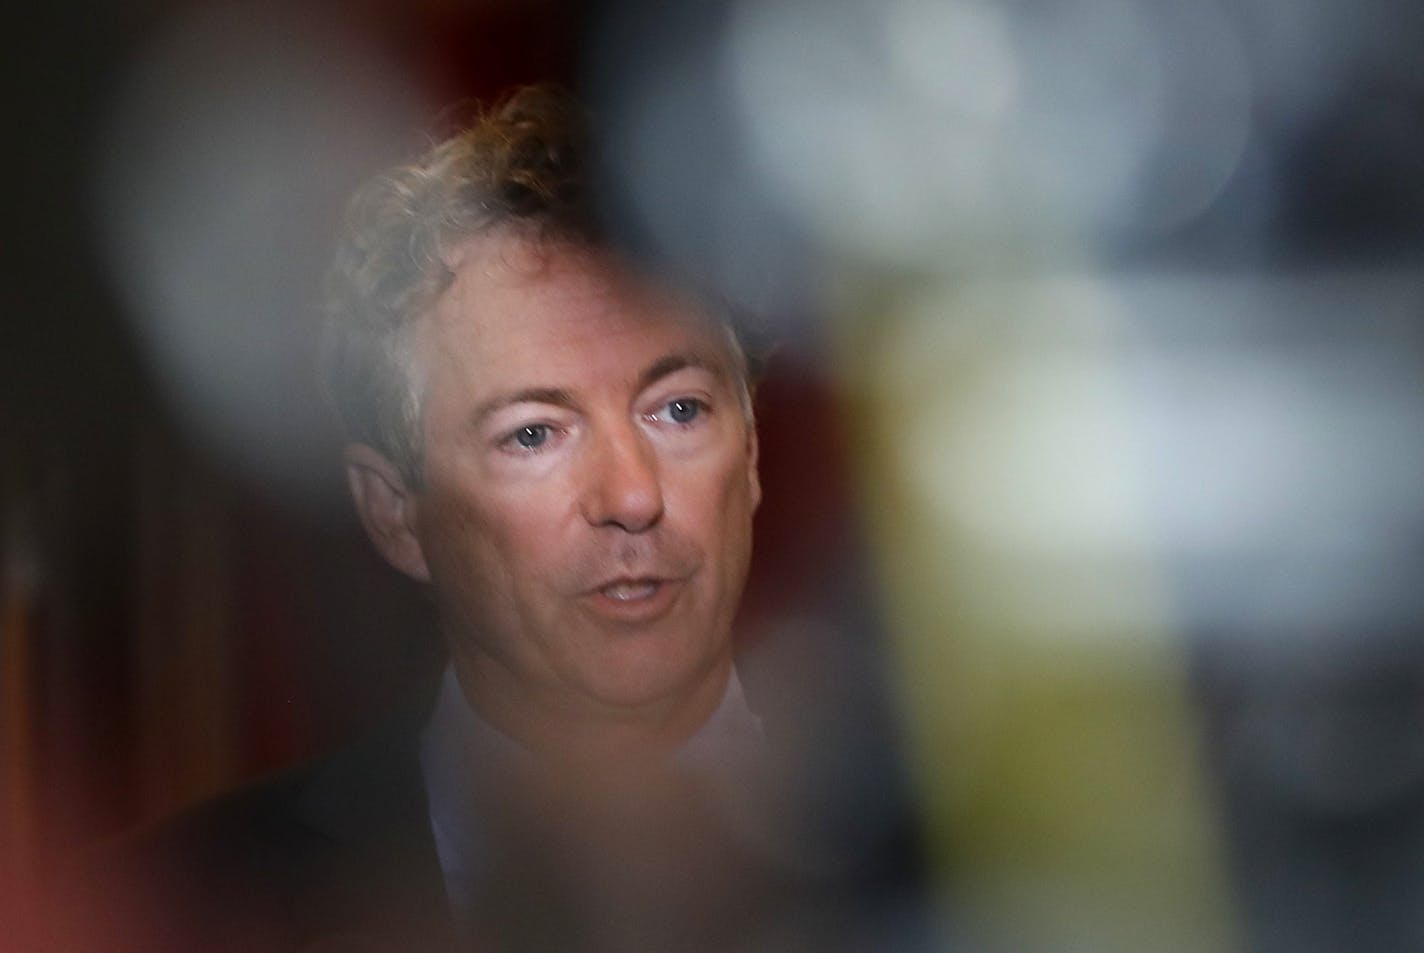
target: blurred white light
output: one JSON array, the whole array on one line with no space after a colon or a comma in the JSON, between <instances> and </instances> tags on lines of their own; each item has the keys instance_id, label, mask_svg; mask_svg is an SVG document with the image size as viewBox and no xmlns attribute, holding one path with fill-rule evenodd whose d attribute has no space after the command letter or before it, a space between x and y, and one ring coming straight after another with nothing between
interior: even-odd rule
<instances>
[{"instance_id":1,"label":"blurred white light","mask_svg":"<svg viewBox=\"0 0 1424 953\"><path fill-rule=\"evenodd\" d=\"M929 551L964 557L954 571L981 610L1023 626L1064 631L1140 621L1154 608L1138 587L1169 572L1180 610L1211 631L1269 636L1349 638L1363 626L1417 627L1424 605L1415 580L1418 535L1424 528L1424 386L1410 329L1424 310L1424 284L1413 274L1276 278L1020 276L1018 280L965 283L924 297L911 313L898 316L864 383L876 396L876 427L897 455L891 466L912 513L932 517L918 528Z\"/></svg>"},{"instance_id":2,"label":"blurred white light","mask_svg":"<svg viewBox=\"0 0 1424 953\"><path fill-rule=\"evenodd\" d=\"M1006 103L1012 70L1007 58L988 53L979 61L994 64L986 96L974 92L962 71L932 67L935 43L914 45L904 69L897 65L907 43L903 35L925 16L916 7L876 7L839 0L818 4L772 3L747 0L738 5L728 49L728 70L753 167L773 185L766 192L777 197L791 216L824 241L877 260L916 261L963 233L997 228L993 176L997 133L993 114ZM996 47L991 18L967 13L950 19L979 30L988 50Z\"/></svg>"},{"instance_id":3,"label":"blurred white light","mask_svg":"<svg viewBox=\"0 0 1424 953\"><path fill-rule=\"evenodd\" d=\"M1027 289L988 288L979 293L924 303L918 320L906 323L881 365L877 377L905 413L898 440L907 474L930 512L937 513L948 528L981 546L1032 556L1105 557L1143 551L1145 471L1110 334L1117 321L1113 299L1091 279L1067 277L1034 283ZM958 380L951 369L961 360L977 370Z\"/></svg>"},{"instance_id":4,"label":"blurred white light","mask_svg":"<svg viewBox=\"0 0 1424 953\"><path fill-rule=\"evenodd\" d=\"M1012 130L1014 145L1012 173L1048 207L1060 209L1085 228L1104 222L1124 222L1151 147L1162 133L1166 78L1160 45L1139 4L1126 0L1060 0L1035 8L1017 21L1016 40L1026 87L1021 111Z\"/></svg>"},{"instance_id":5,"label":"blurred white light","mask_svg":"<svg viewBox=\"0 0 1424 953\"><path fill-rule=\"evenodd\" d=\"M1424 472L1419 439L1405 440L1413 415L1424 411L1417 398L1360 357L1329 352L1296 354L1243 353L1229 346L1206 349L1191 348L1146 358L1138 370L1154 401L1140 409L1148 420L1162 479L1171 486L1170 498L1162 500L1163 529L1174 546L1195 552L1218 552L1280 544L1308 525L1318 528L1375 526L1390 522L1399 506L1408 504L1414 492L1413 476Z\"/></svg>"},{"instance_id":6,"label":"blurred white light","mask_svg":"<svg viewBox=\"0 0 1424 953\"><path fill-rule=\"evenodd\" d=\"M913 467L924 495L963 529L988 543L1022 550L1079 553L1118 549L1141 538L1142 467L1133 457L1122 396L1101 356L1052 355L1006 362L968 393L960 395L951 413L925 414L921 421L924 436L914 439Z\"/></svg>"},{"instance_id":7,"label":"blurred white light","mask_svg":"<svg viewBox=\"0 0 1424 953\"><path fill-rule=\"evenodd\" d=\"M1189 220L1214 201L1240 163L1251 126L1251 81L1242 43L1214 3L1144 3L1127 0L1061 0L1020 19L1021 68L1031 89L1019 122L1016 154L1029 178L1043 190L1044 197L1073 213L1082 223L1111 231L1160 232Z\"/></svg>"},{"instance_id":8,"label":"blurred white light","mask_svg":"<svg viewBox=\"0 0 1424 953\"><path fill-rule=\"evenodd\" d=\"M727 69L754 169L769 180L790 214L834 245L874 261L928 266L1031 245L1051 247L1083 237L1110 238L1168 231L1198 216L1216 200L1241 165L1251 129L1252 83L1244 47L1228 19L1210 2L1183 5L1145 0L1059 0L1027 6L905 0L878 6L835 0L815 4L740 0L733 21Z\"/></svg>"},{"instance_id":9,"label":"blurred white light","mask_svg":"<svg viewBox=\"0 0 1424 953\"><path fill-rule=\"evenodd\" d=\"M1142 320L1147 340L1135 358L1131 396L1150 463L1154 533L1177 566L1199 622L1226 630L1265 633L1326 633L1332 638L1349 638L1363 625L1415 625L1424 614L1424 603L1410 577L1418 534L1424 527L1424 385L1416 354L1406 344L1424 304L1419 275L1381 273L1250 279L1162 277L1125 283L1121 289L1128 308Z\"/></svg>"},{"instance_id":10,"label":"blurred white light","mask_svg":"<svg viewBox=\"0 0 1424 953\"><path fill-rule=\"evenodd\" d=\"M1238 33L1216 2L1177 3L1159 0L1154 5L1155 37L1164 62L1167 85L1159 137L1148 145L1146 160L1149 172L1132 199L1131 221L1135 229L1151 232L1167 231L1194 218L1214 203L1241 164L1252 129L1254 83L1250 63Z\"/></svg>"},{"instance_id":11,"label":"blurred white light","mask_svg":"<svg viewBox=\"0 0 1424 953\"><path fill-rule=\"evenodd\" d=\"M303 17L300 8L211 6L171 25L136 64L110 115L100 172L103 237L119 290L168 399L194 436L230 463L294 490L315 487L333 470L326 443L313 437L331 430L311 382L314 333L322 282L347 192L376 167L392 159L426 112L416 95L363 40Z\"/></svg>"},{"instance_id":12,"label":"blurred white light","mask_svg":"<svg viewBox=\"0 0 1424 953\"><path fill-rule=\"evenodd\" d=\"M1019 79L1007 21L1002 9L982 3L951 0L901 0L886 6L890 67L898 73L907 88L931 97L950 113L999 122L1015 105Z\"/></svg>"}]
</instances>

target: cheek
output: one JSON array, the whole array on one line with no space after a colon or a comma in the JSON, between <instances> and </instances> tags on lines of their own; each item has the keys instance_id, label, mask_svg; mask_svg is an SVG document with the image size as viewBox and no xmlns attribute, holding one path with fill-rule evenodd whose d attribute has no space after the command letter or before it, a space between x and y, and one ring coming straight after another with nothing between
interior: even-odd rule
<instances>
[{"instance_id":1,"label":"cheek","mask_svg":"<svg viewBox=\"0 0 1424 953\"><path fill-rule=\"evenodd\" d=\"M759 487L754 463L751 457L744 453L736 453L720 472L718 480L721 487L721 494L724 500L746 508L754 509L759 501Z\"/></svg>"},{"instance_id":2,"label":"cheek","mask_svg":"<svg viewBox=\"0 0 1424 953\"><path fill-rule=\"evenodd\" d=\"M686 484L686 506L696 523L697 533L708 550L734 553L747 546L750 538L751 514L755 507L755 488L750 480L746 460L738 459L713 470L704 470Z\"/></svg>"},{"instance_id":3,"label":"cheek","mask_svg":"<svg viewBox=\"0 0 1424 953\"><path fill-rule=\"evenodd\" d=\"M420 513L425 527L425 556L431 571L433 587L437 600L458 607L482 598L482 593L498 582L490 577L495 563L487 549L488 531L476 512L461 505L447 504Z\"/></svg>"},{"instance_id":4,"label":"cheek","mask_svg":"<svg viewBox=\"0 0 1424 953\"><path fill-rule=\"evenodd\" d=\"M466 578L453 581L468 588L471 583L484 590L494 590L493 598L502 600L545 580L558 567L568 548L561 532L562 523L557 502L544 488L525 486L505 493L460 494L434 515L444 524L437 529L447 544L446 571Z\"/></svg>"},{"instance_id":5,"label":"cheek","mask_svg":"<svg viewBox=\"0 0 1424 953\"><path fill-rule=\"evenodd\" d=\"M528 623L530 607L547 604L536 589L541 578L536 532L497 511L463 502L445 506L431 516L438 523L439 548L430 562L434 593L442 612L465 637L497 638L519 631Z\"/></svg>"},{"instance_id":6,"label":"cheek","mask_svg":"<svg viewBox=\"0 0 1424 953\"><path fill-rule=\"evenodd\" d=\"M441 479L444 474L430 473L426 498L422 501L419 515L426 547L426 556L438 583L461 589L487 575L497 561L493 557L500 535L497 517L498 509L489 505L489 501L469 490L464 481Z\"/></svg>"}]
</instances>

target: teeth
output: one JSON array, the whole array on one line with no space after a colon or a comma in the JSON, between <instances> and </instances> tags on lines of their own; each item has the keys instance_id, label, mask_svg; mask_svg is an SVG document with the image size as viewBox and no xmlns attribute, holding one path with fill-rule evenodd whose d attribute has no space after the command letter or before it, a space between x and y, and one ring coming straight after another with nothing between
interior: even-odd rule
<instances>
[{"instance_id":1,"label":"teeth","mask_svg":"<svg viewBox=\"0 0 1424 953\"><path fill-rule=\"evenodd\" d=\"M606 596L617 601L631 601L649 597L657 590L657 582L631 582L614 584L605 587L600 591Z\"/></svg>"}]
</instances>

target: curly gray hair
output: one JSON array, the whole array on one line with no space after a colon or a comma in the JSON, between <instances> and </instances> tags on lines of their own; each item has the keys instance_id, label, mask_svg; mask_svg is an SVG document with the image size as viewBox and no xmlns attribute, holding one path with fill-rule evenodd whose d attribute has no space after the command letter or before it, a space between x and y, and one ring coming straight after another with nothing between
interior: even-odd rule
<instances>
[{"instance_id":1,"label":"curly gray hair","mask_svg":"<svg viewBox=\"0 0 1424 953\"><path fill-rule=\"evenodd\" d=\"M411 370L412 332L418 318L432 307L454 278L449 263L456 248L474 237L496 229L513 228L543 237L578 243L598 242L598 228L587 188L586 127L581 108L568 94L549 86L523 87L481 116L468 129L437 145L414 163L394 168L371 181L354 195L328 280L322 354L322 380L349 439L368 444L388 456L414 486L421 482L420 394Z\"/></svg>"}]
</instances>

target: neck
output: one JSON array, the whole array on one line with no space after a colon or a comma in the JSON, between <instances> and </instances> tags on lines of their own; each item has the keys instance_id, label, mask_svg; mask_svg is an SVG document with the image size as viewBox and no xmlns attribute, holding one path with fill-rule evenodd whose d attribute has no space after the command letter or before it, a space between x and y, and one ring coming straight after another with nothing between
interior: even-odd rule
<instances>
[{"instance_id":1,"label":"neck","mask_svg":"<svg viewBox=\"0 0 1424 953\"><path fill-rule=\"evenodd\" d=\"M668 695L634 704L612 704L596 698L573 693L560 686L535 690L514 680L496 661L483 657L457 657L452 661L462 692L473 710L492 726L549 762L570 766L585 764L620 765L660 762L691 737L714 713L724 697L732 669L731 655L718 660L690 684Z\"/></svg>"}]
</instances>

